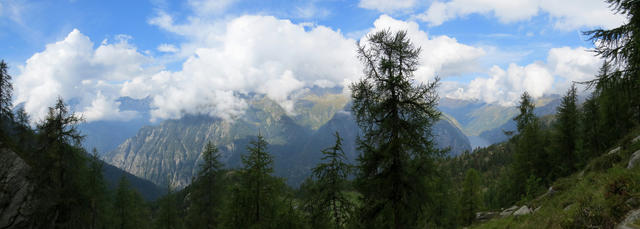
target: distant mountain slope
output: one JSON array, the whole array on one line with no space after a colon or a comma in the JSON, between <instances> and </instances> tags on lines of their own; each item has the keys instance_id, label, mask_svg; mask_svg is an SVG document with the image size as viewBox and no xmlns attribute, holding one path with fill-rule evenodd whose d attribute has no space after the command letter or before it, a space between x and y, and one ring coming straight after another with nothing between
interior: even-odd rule
<instances>
[{"instance_id":1,"label":"distant mountain slope","mask_svg":"<svg viewBox=\"0 0 640 229\"><path fill-rule=\"evenodd\" d=\"M117 100L120 104L119 109L122 111L137 111L137 116L130 120L124 121L117 120L105 121L97 121L80 124L78 127L82 134L86 135L82 145L90 151L94 148L96 148L100 155L113 150L127 139L134 136L142 126L151 124L149 121L150 117L149 113L151 100L150 98L140 99L134 99L127 97L123 97Z\"/></svg>"},{"instance_id":2,"label":"distant mountain slope","mask_svg":"<svg viewBox=\"0 0 640 229\"><path fill-rule=\"evenodd\" d=\"M483 139L486 140L488 144L493 144L501 142L508 140L509 137L504 134L504 131L516 131L516 124L512 117L509 121L496 128L489 130L484 131L478 135ZM550 99L547 101L536 102L536 107L534 111L535 114L539 117L556 114L556 109L560 104L560 99L556 98L554 99Z\"/></svg>"},{"instance_id":3,"label":"distant mountain slope","mask_svg":"<svg viewBox=\"0 0 640 229\"><path fill-rule=\"evenodd\" d=\"M442 98L439 104L439 108L445 115L458 122L463 132L469 139L472 147L484 147L507 139L502 130L512 131L516 129L512 119L517 115L518 111L516 106L505 106L498 104L489 104L479 101L461 100L449 98ZM560 102L560 96L556 95L549 95L536 100L536 114L542 116L555 113L556 108Z\"/></svg>"},{"instance_id":4,"label":"distant mountain slope","mask_svg":"<svg viewBox=\"0 0 640 229\"><path fill-rule=\"evenodd\" d=\"M157 184L163 184L169 181L175 186L183 187L190 183L197 170L201 152L206 142L211 141L220 148L221 159L227 167L240 167L240 155L244 154L249 141L260 132L270 144L269 150L275 157L275 175L287 178L289 184L296 186L309 174L310 170L320 159L320 151L335 142L333 135L337 130L345 140L344 150L352 161L356 158L355 140L359 133L359 129L345 105L339 110L335 109L336 105L327 106L323 105L318 111L321 115L315 117L331 117L325 121L304 121L298 117L291 118L277 103L262 96L256 96L249 101L250 106L243 117L233 121L227 121L206 116L187 116L177 120L167 120L155 126L144 126L135 136L128 139L115 150L105 155L106 161L135 175L152 181ZM471 149L468 140L455 126L445 120L436 123L433 132L440 147L452 146L452 155ZM331 95L325 95L321 98L327 98ZM310 104L310 107L319 106Z\"/></svg>"},{"instance_id":5,"label":"distant mountain slope","mask_svg":"<svg viewBox=\"0 0 640 229\"><path fill-rule=\"evenodd\" d=\"M149 201L153 201L166 194L166 190L147 180L138 177L107 163L105 163L102 170L105 179L110 190L115 190L122 176L125 176L131 185L132 188L137 191L142 195L145 200Z\"/></svg>"}]
</instances>

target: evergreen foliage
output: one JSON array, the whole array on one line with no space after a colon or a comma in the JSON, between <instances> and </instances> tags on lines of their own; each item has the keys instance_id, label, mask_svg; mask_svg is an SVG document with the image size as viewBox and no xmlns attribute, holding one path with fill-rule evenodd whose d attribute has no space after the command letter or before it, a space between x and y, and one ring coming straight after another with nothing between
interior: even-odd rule
<instances>
[{"instance_id":1,"label":"evergreen foliage","mask_svg":"<svg viewBox=\"0 0 640 229\"><path fill-rule=\"evenodd\" d=\"M353 213L354 205L346 192L349 184L347 179L352 170L352 166L346 162L347 158L342 148L342 139L337 131L335 134L336 141L334 145L322 151L324 163L318 164L313 170L313 176L316 180L316 184L311 189L310 199L306 200L305 207L308 211L313 219L313 224L319 227L322 223L317 219L324 219L330 221L326 223L333 225L333 228L345 228L349 220Z\"/></svg>"},{"instance_id":2,"label":"evergreen foliage","mask_svg":"<svg viewBox=\"0 0 640 229\"><path fill-rule=\"evenodd\" d=\"M356 182L357 190L363 195L360 222L365 227L381 227L404 228L416 227L425 209L430 196L427 179L434 174L433 160L442 153L435 149L431 135L431 127L440 115L436 108L438 98L436 90L438 79L426 85L415 82L413 74L418 67L420 48L414 48L405 31L395 33L385 30L368 36L366 44L359 43L358 54L365 67L365 76L362 80L351 85L353 104L352 108L357 122L364 134L357 141L358 149L361 153L358 158L359 166Z\"/></svg>"},{"instance_id":3,"label":"evergreen foliage","mask_svg":"<svg viewBox=\"0 0 640 229\"><path fill-rule=\"evenodd\" d=\"M550 155L551 162L554 166L551 172L552 179L565 176L575 171L578 160L577 154L578 136L578 128L580 119L577 104L577 89L573 84L564 97L563 97L560 105L557 109L556 121L553 126L553 135L552 148L548 150L554 154Z\"/></svg>"},{"instance_id":4,"label":"evergreen foliage","mask_svg":"<svg viewBox=\"0 0 640 229\"><path fill-rule=\"evenodd\" d=\"M462 221L464 225L470 225L475 219L475 213L479 211L482 207L482 191L480 185L481 181L478 172L472 168L467 170L464 181L460 200Z\"/></svg>"},{"instance_id":5,"label":"evergreen foliage","mask_svg":"<svg viewBox=\"0 0 640 229\"><path fill-rule=\"evenodd\" d=\"M202 160L197 179L192 183L191 187L190 198L192 199L189 211L189 220L190 228L214 228L220 224L220 214L222 202L223 188L222 176L221 171L222 165L219 159L218 148L212 142L208 142L202 154Z\"/></svg>"}]
</instances>

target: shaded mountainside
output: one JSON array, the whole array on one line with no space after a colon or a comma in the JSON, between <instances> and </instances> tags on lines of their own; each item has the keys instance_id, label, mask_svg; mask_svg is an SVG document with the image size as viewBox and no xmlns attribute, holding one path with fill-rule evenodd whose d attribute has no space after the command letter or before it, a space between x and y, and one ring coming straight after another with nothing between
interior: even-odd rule
<instances>
[{"instance_id":1,"label":"shaded mountainside","mask_svg":"<svg viewBox=\"0 0 640 229\"><path fill-rule=\"evenodd\" d=\"M246 153L246 145L260 132L269 143L269 152L275 156L275 175L287 178L289 185L298 186L309 174L311 169L319 160L321 156L320 151L335 142L333 135L337 130L344 139L344 150L352 162L356 157L355 141L359 133L359 129L349 111L349 106L345 101L327 102L330 96L322 96L308 97L305 103L315 99L316 103L308 103L303 109L297 108L299 115L292 118L276 102L261 96L256 96L250 100L250 105L244 116L233 121L227 121L206 116L186 116L178 120L167 120L156 126L144 126L136 136L128 139L115 150L105 155L105 161L142 178L148 179L156 184L166 184L169 180L173 186L183 187L189 184L196 173L201 160L200 155L207 141L212 141L220 150L222 162L230 169L241 166L240 155ZM442 119L434 127L433 132L439 147L452 147L452 155L471 149L468 140L461 131L448 121ZM338 111L337 106L343 106Z\"/></svg>"},{"instance_id":2,"label":"shaded mountainside","mask_svg":"<svg viewBox=\"0 0 640 229\"><path fill-rule=\"evenodd\" d=\"M485 147L495 143L506 141L508 138L503 131L511 131L515 130L515 123L512 119L519 113L515 106L505 106L498 104L489 104L479 101L463 100L448 98L442 98L438 106L441 111L459 124L458 126L469 139L472 147ZM544 116L556 113L556 108L560 103L560 97L557 95L549 95L536 100L536 107L535 112L537 116Z\"/></svg>"}]
</instances>

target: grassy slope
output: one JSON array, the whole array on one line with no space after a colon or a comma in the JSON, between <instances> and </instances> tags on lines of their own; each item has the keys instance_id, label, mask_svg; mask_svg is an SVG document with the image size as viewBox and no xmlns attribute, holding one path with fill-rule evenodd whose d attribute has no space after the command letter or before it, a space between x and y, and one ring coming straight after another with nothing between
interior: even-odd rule
<instances>
[{"instance_id":1,"label":"grassy slope","mask_svg":"<svg viewBox=\"0 0 640 229\"><path fill-rule=\"evenodd\" d=\"M525 216L515 217L497 218L484 223L475 224L471 228L588 228L592 226L596 228L613 228L616 223L620 222L631 208L623 202L632 197L640 198L640 166L632 170L626 169L628 161L632 153L640 149L640 141L632 143L631 138L640 135L640 131L636 131L618 143L623 147L621 151L612 155L604 154L594 159L586 166L584 170L567 177L557 180L552 186L557 192L552 195L543 196L528 202L519 203L519 205L525 204L533 209L540 207L535 213Z\"/></svg>"}]
</instances>

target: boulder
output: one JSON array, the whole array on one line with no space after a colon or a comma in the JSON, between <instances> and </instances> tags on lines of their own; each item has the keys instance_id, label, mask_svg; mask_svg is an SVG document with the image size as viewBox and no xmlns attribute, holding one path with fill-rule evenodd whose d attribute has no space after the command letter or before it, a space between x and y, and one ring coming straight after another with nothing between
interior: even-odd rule
<instances>
[{"instance_id":1,"label":"boulder","mask_svg":"<svg viewBox=\"0 0 640 229\"><path fill-rule=\"evenodd\" d=\"M640 141L640 135L636 137L632 140L632 144L633 143Z\"/></svg>"},{"instance_id":2,"label":"boulder","mask_svg":"<svg viewBox=\"0 0 640 229\"><path fill-rule=\"evenodd\" d=\"M481 222L487 221L498 216L499 214L499 212L492 212L488 211L490 212L477 212L476 215L476 221L480 221Z\"/></svg>"},{"instance_id":3,"label":"boulder","mask_svg":"<svg viewBox=\"0 0 640 229\"><path fill-rule=\"evenodd\" d=\"M518 216L527 215L532 213L531 209L530 209L525 205L524 205L518 209L518 210L513 213L513 216Z\"/></svg>"},{"instance_id":4,"label":"boulder","mask_svg":"<svg viewBox=\"0 0 640 229\"><path fill-rule=\"evenodd\" d=\"M632 169L640 165L640 150L639 150L635 152L634 152L630 158L628 164L627 168L630 169Z\"/></svg>"},{"instance_id":5,"label":"boulder","mask_svg":"<svg viewBox=\"0 0 640 229\"><path fill-rule=\"evenodd\" d=\"M613 149L607 153L608 155L620 152L621 148L619 145L618 147L617 147Z\"/></svg>"},{"instance_id":6,"label":"boulder","mask_svg":"<svg viewBox=\"0 0 640 229\"><path fill-rule=\"evenodd\" d=\"M500 214L501 217L506 217L512 215L514 211L518 210L519 207L515 205L502 211Z\"/></svg>"},{"instance_id":7,"label":"boulder","mask_svg":"<svg viewBox=\"0 0 640 229\"><path fill-rule=\"evenodd\" d=\"M640 226L636 223L640 218L640 209L637 209L632 211L627 214L624 220L614 227L617 229L635 229L640 228Z\"/></svg>"}]
</instances>

